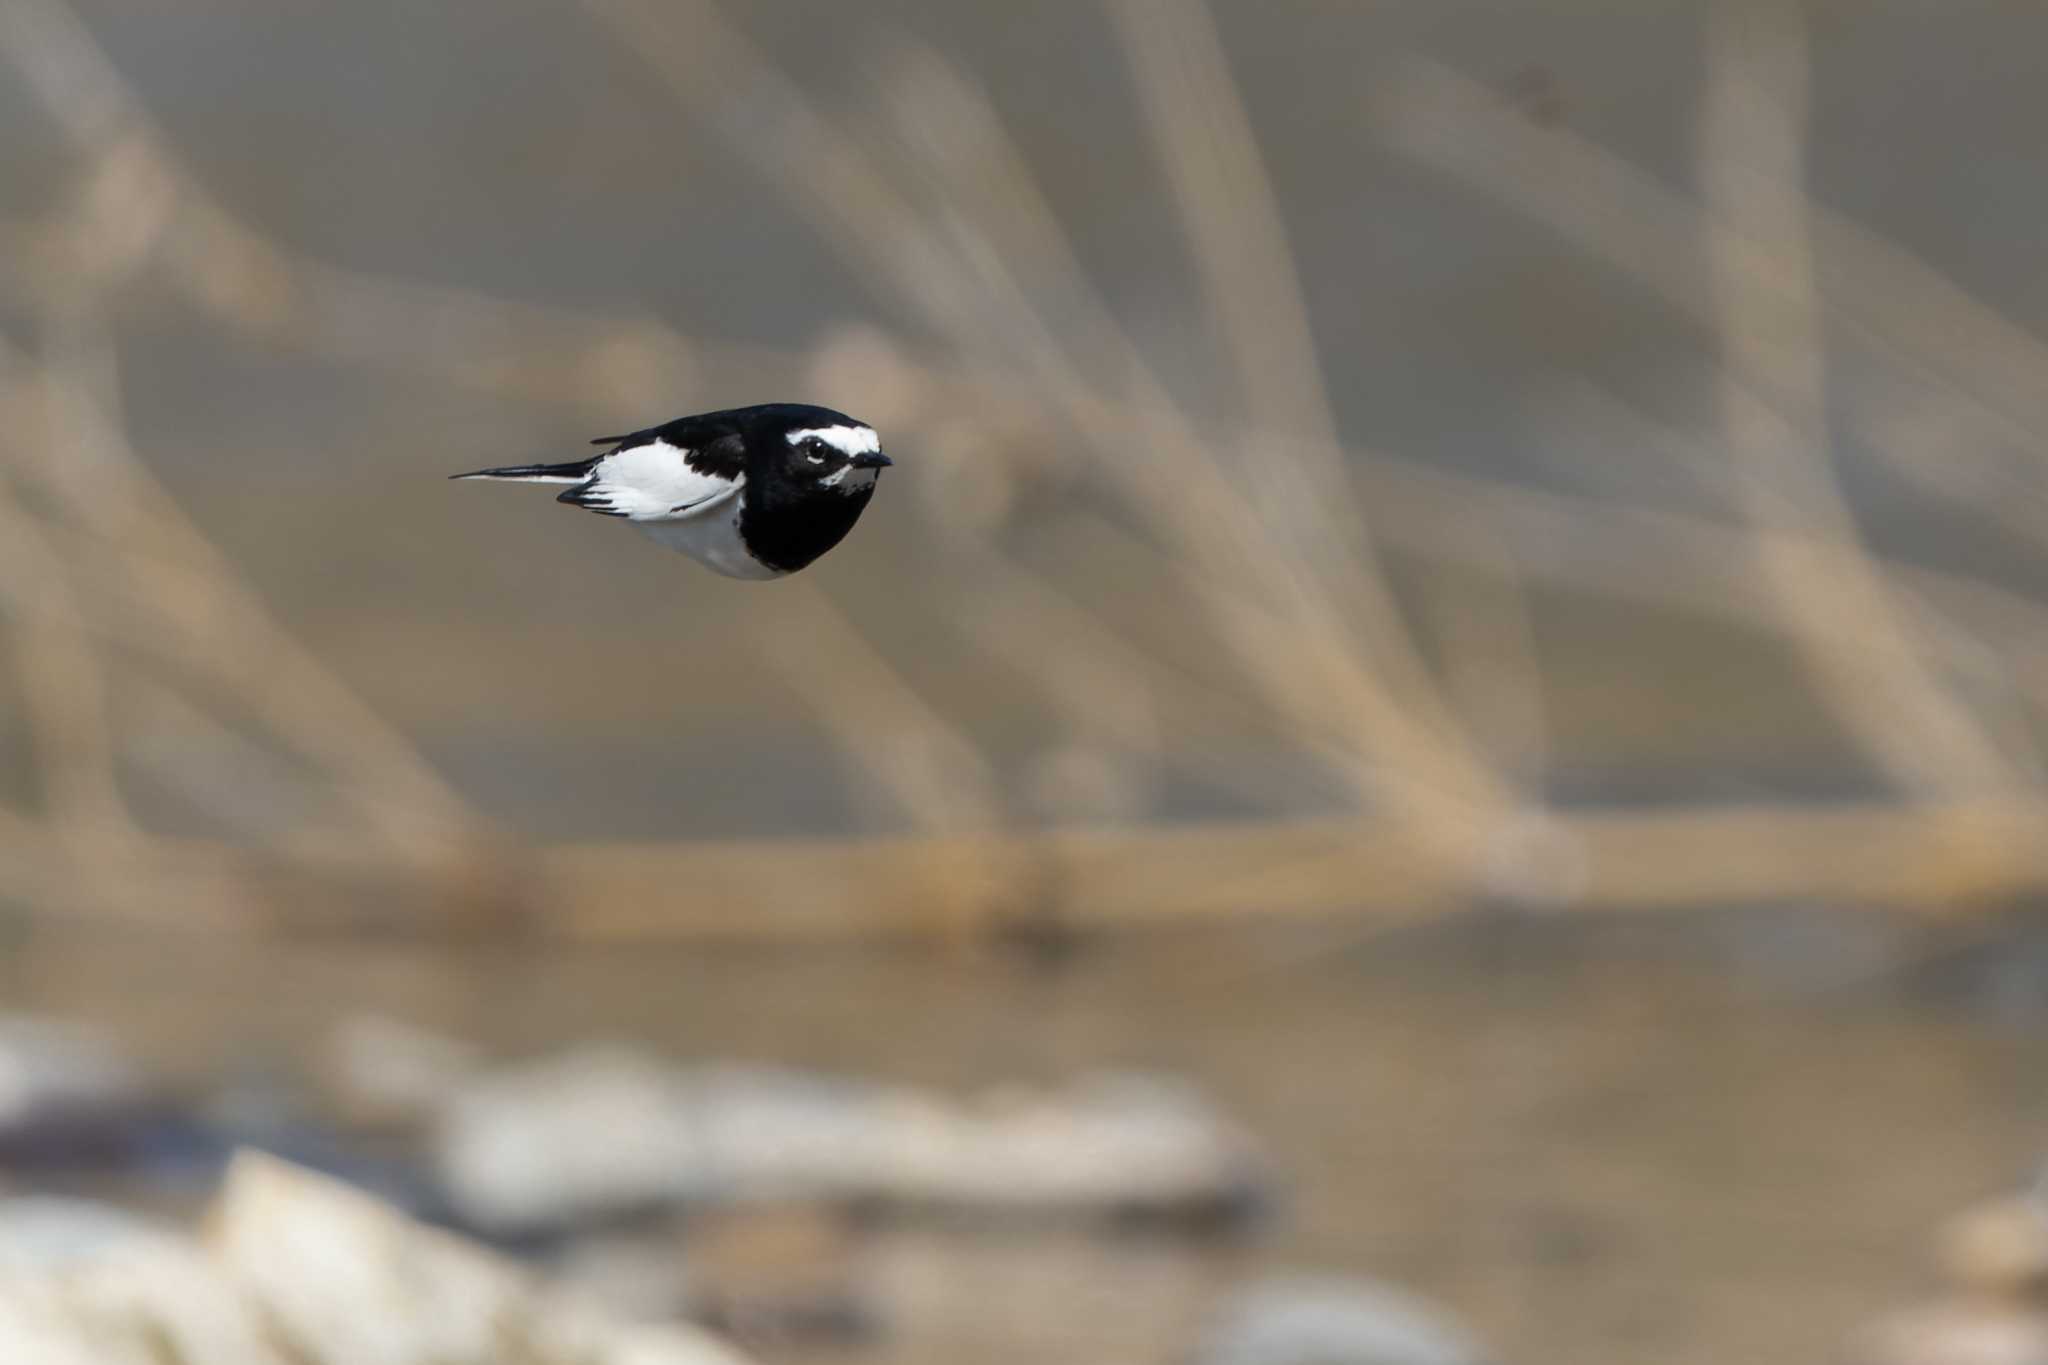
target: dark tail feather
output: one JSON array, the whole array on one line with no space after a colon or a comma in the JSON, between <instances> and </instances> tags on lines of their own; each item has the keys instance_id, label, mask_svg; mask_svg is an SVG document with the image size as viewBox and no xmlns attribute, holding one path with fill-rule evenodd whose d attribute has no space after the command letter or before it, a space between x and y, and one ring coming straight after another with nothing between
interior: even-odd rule
<instances>
[{"instance_id":1,"label":"dark tail feather","mask_svg":"<svg viewBox=\"0 0 2048 1365\"><path fill-rule=\"evenodd\" d=\"M545 483L579 483L591 476L594 459L557 464L533 464L491 468L449 476L455 480L480 479Z\"/></svg>"}]
</instances>

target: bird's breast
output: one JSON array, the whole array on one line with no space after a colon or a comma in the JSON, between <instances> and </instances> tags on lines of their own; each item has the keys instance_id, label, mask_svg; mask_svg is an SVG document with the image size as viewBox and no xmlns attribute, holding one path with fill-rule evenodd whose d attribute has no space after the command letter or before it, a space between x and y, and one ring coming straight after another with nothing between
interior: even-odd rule
<instances>
[{"instance_id":1,"label":"bird's breast","mask_svg":"<svg viewBox=\"0 0 2048 1365\"><path fill-rule=\"evenodd\" d=\"M874 482L849 490L831 489L747 502L737 526L750 556L785 573L801 569L837 545L853 527L873 494Z\"/></svg>"},{"instance_id":2,"label":"bird's breast","mask_svg":"<svg viewBox=\"0 0 2048 1365\"><path fill-rule=\"evenodd\" d=\"M782 576L786 571L772 566L751 553L739 529L744 510L744 496L733 503L700 515L666 520L645 520L632 523L651 538L694 559L722 575L739 579L765 580Z\"/></svg>"}]
</instances>

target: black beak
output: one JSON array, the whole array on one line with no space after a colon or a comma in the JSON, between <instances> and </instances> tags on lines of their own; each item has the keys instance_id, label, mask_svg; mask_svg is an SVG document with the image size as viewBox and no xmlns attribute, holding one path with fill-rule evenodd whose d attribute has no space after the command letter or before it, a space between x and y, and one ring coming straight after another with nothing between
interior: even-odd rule
<instances>
[{"instance_id":1,"label":"black beak","mask_svg":"<svg viewBox=\"0 0 2048 1365\"><path fill-rule=\"evenodd\" d=\"M854 468L869 468L878 469L892 466L893 462L887 455L879 451L860 454L854 457L850 463Z\"/></svg>"}]
</instances>

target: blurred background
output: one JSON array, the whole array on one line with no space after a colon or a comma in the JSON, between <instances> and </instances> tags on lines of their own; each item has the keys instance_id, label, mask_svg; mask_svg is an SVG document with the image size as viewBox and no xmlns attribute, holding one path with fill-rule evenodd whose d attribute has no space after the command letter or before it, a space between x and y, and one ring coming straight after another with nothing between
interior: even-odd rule
<instances>
[{"instance_id":1,"label":"blurred background","mask_svg":"<svg viewBox=\"0 0 2048 1365\"><path fill-rule=\"evenodd\" d=\"M768 1361L1536 1362L2047 1359L2048 1230L2027 1188L2047 1123L2048 273L2039 269L2046 11L2005 3L1509 0L996 6L617 0L472 3L0 0L0 1117L0 1177L15 1192L177 1223L203 1204L234 1147L268 1148L497 1247L631 1316L697 1319ZM533 490L446 483L477 465L574 458L590 437L713 407L823 402L876 425L898 464L848 543L792 581L731 583Z\"/></svg>"}]
</instances>

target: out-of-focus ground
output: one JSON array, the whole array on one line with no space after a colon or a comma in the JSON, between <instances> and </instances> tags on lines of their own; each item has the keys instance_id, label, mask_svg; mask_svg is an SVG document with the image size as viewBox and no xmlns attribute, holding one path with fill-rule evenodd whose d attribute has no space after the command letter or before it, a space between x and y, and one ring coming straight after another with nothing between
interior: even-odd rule
<instances>
[{"instance_id":1,"label":"out-of-focus ground","mask_svg":"<svg viewBox=\"0 0 2048 1365\"><path fill-rule=\"evenodd\" d=\"M1157 1232L889 1224L867 1242L889 1326L871 1343L790 1350L791 1358L903 1361L1168 1358L1233 1286L1268 1270L1380 1276L1451 1306L1508 1361L1828 1359L1850 1333L1929 1286L1931 1234L1946 1217L2030 1170L2047 1106L2034 1035L1910 996L1855 988L1814 1002L1726 948L1725 931L1696 925L1674 937L1609 925L1616 943L1547 943L1527 928L1348 949L1328 941L1184 943L1168 951L1113 951L1058 972L993 963L947 967L891 955L536 958L391 948L92 948L60 943L25 955L16 1000L108 1022L201 1095L223 1057L256 1069L318 1069L327 1032L352 1008L384 1009L523 1054L587 1037L635 1039L688 1058L730 1058L884 1077L964 1093L994 1077L1039 1084L1107 1066L1178 1074L1196 1081L1261 1142L1283 1188L1271 1223L1221 1240Z\"/></svg>"},{"instance_id":2,"label":"out-of-focus ground","mask_svg":"<svg viewBox=\"0 0 2048 1365\"><path fill-rule=\"evenodd\" d=\"M275 1144L559 1270L623 1234L606 1222L514 1234L445 1204L437 1093L402 1136L366 1130L329 1091L335 1031L369 1016L434 1030L501 1063L621 1039L677 1064L770 1064L875 1084L852 1110L918 1114L953 1135L894 1172L912 1187L969 1147L1065 1178L1108 1156L1055 1101L1039 1145L1008 1146L1013 1098L1115 1070L1183 1083L1257 1153L1264 1215L1219 1227L970 1208L873 1210L862 1170L845 1227L706 1232L719 1191L691 1190L680 1238L781 1291L822 1254L864 1325L721 1323L767 1359L1207 1362L1204 1324L1269 1274L1351 1275L1417 1291L1509 1363L1813 1361L1931 1288L1933 1231L1958 1209L2025 1184L2041 1154L2048 964L2033 911L2048 874L2040 749L2048 689L2048 275L2040 271L2044 14L2014 4L1498 3L1020 6L542 2L458 5L0 2L0 1003L97 1030L143 1078L105 1110L0 1109L0 1173L14 1193L61 1189L187 1216L231 1143ZM534 491L445 483L450 471L541 458L684 412L777 398L832 403L878 425L897 464L848 543L791 583L731 584ZM2048 1269L2046 1238L1979 1271L2026 1306ZM587 1134L623 1149L690 1103Z\"/></svg>"}]
</instances>

